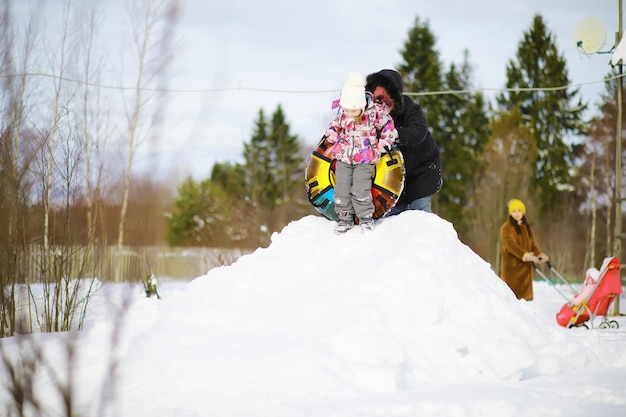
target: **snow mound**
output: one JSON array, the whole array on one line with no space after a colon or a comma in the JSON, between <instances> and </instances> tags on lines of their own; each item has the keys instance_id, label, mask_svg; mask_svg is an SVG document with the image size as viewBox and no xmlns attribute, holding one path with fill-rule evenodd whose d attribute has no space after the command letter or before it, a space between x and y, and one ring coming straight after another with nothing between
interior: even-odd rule
<instances>
[{"instance_id":1,"label":"snow mound","mask_svg":"<svg viewBox=\"0 0 626 417\"><path fill-rule=\"evenodd\" d=\"M254 380L254 375L265 376L267 369L256 369L258 360L247 362L246 357L264 355L263 367L281 370L274 381L257 381L265 390L282 389L305 375L320 380L320 389L328 389L334 381L377 392L394 392L414 381L454 381L460 377L484 380L519 380L535 362L535 353L548 338L530 318L510 291L486 262L460 241L452 225L436 215L422 212L408 212L383 220L374 231L363 234L357 227L342 237L333 233L334 223L320 217L310 216L291 223L280 233L273 234L271 245L244 256L232 265L215 269L193 281L171 307L181 321L176 324L196 327L207 357L227 367L243 368L248 381ZM213 389L220 390L229 382L240 385L242 375L230 374L216 379ZM343 364L333 371L333 364Z\"/></svg>"},{"instance_id":2,"label":"snow mound","mask_svg":"<svg viewBox=\"0 0 626 417\"><path fill-rule=\"evenodd\" d=\"M207 309L203 314L184 314L206 328L209 336L211 326L225 327L240 335L253 338L250 346L274 345L281 350L290 346L276 341L286 338L309 354L312 347L325 356L317 358L322 362L332 359L353 364L356 375L342 375L357 384L377 380L375 390L396 390L400 381L415 378L426 380L445 379L454 380L462 376L490 379L518 380L534 361L534 350L545 341L510 291L488 264L459 240L451 224L435 215L422 212L410 212L384 220L373 232L364 234L357 228L342 236L333 235L334 223L318 217L310 216L291 223L279 234L274 235L270 246L243 257L233 265L215 270L191 283L184 305L188 308ZM363 377L362 372L383 374L376 377ZM275 274L276 269L292 273Z\"/></svg>"},{"instance_id":3,"label":"snow mound","mask_svg":"<svg viewBox=\"0 0 626 417\"><path fill-rule=\"evenodd\" d=\"M626 368L626 356L615 342L607 344L605 360L597 357L599 342L584 338L589 334L558 327L551 312L547 318L525 301L518 301L486 262L460 241L452 225L435 214L414 211L383 220L373 231L363 234L357 227L341 237L332 233L335 223L315 215L294 221L273 236L270 246L243 256L233 265L217 268L191 282L184 290L160 303L158 316L131 344L120 377L127 416L149 409L159 409L159 415L196 415L197 410L210 410L213 415L260 415L258 410L272 410L270 415L360 415L389 415L395 403L400 408L395 415L412 415L417 410L449 416L449 392L478 383L485 390L532 382L540 393L553 375L597 366ZM454 407L473 407L479 416L487 408L501 408L497 400L477 403L475 389L466 396L457 391ZM409 405L416 396L423 399L419 406ZM176 403L167 401L176 389ZM388 404L376 414L376 405ZM299 414L298 409L310 410Z\"/></svg>"}]
</instances>

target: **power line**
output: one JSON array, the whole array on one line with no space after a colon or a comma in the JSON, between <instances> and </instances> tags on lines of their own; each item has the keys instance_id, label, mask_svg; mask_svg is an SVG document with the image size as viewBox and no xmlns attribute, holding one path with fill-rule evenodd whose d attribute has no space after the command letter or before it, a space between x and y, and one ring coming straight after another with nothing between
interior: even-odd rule
<instances>
[{"instance_id":1,"label":"power line","mask_svg":"<svg viewBox=\"0 0 626 417\"><path fill-rule=\"evenodd\" d=\"M432 92L405 92L402 94L418 96L434 95L457 94L466 94L470 93L472 94L486 91L503 92L516 92L539 91L553 91L566 90L566 89L601 83L605 83L616 79L624 77L625 74L619 74L602 80L583 83L572 84L563 86L551 87L545 87L499 88L484 88L478 89L456 90L447 90Z\"/></svg>"},{"instance_id":2,"label":"power line","mask_svg":"<svg viewBox=\"0 0 626 417\"><path fill-rule=\"evenodd\" d=\"M403 94L411 96L422 96L456 94L472 94L489 91L496 92L516 92L539 91L556 91L596 84L604 83L624 77L626 74L619 74L605 79L583 83L572 84L554 87L499 88L487 88L456 90L426 91L424 92L403 92ZM240 86L236 87L211 88L189 89L177 89L142 87L138 89L142 91L159 93L194 94L216 92L239 91L252 91L268 93L311 94L336 93L340 91L339 89L325 90L299 90L273 89ZM51 74L39 72L35 73L5 74L0 74L0 78L21 77L42 77L74 83L85 86L106 89L122 91L137 91L137 87L114 86L112 85L89 82L67 77L61 77Z\"/></svg>"}]
</instances>

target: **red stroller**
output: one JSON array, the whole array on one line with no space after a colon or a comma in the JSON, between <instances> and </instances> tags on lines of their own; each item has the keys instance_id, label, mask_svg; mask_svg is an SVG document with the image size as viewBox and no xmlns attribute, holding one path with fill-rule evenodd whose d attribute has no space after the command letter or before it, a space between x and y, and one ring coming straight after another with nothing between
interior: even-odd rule
<instances>
[{"instance_id":1,"label":"red stroller","mask_svg":"<svg viewBox=\"0 0 626 417\"><path fill-rule=\"evenodd\" d=\"M581 297L582 294L576 294L575 299L583 299L576 303L574 300L569 300L556 315L556 320L561 326L570 328L580 326L590 328L586 323L588 320L593 328L593 320L598 316L602 317L599 328L603 329L610 328L619 328L619 323L614 320L608 320L606 316L609 308L615 298L621 295L622 291L620 273L620 263L617 257L608 257L604 259L598 278L586 297ZM557 273L548 262L548 265L563 281L568 282ZM547 280L547 278L536 267L535 270Z\"/></svg>"}]
</instances>

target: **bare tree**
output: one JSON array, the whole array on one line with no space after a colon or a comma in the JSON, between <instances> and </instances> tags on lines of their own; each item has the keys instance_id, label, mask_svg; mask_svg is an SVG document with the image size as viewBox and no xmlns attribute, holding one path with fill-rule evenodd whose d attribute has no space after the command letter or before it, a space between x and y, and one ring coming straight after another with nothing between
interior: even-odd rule
<instances>
[{"instance_id":1,"label":"bare tree","mask_svg":"<svg viewBox=\"0 0 626 417\"><path fill-rule=\"evenodd\" d=\"M92 1L89 6L84 12L84 19L79 19L83 23L80 27L80 34L83 41L80 55L82 59L83 88L82 103L82 136L84 151L86 190L85 197L87 208L87 226L88 242L93 242L95 238L96 224L96 208L95 203L99 189L102 170L102 165L95 167L93 163L93 148L97 149L99 146L97 133L91 134L95 130L94 125L99 126L96 117L91 118L92 97L91 93L93 88L91 84L93 78L97 77L98 70L102 65L94 65L94 54L97 31L102 17L102 2Z\"/></svg>"},{"instance_id":2,"label":"bare tree","mask_svg":"<svg viewBox=\"0 0 626 417\"><path fill-rule=\"evenodd\" d=\"M178 2L174 0L148 0L140 3L133 2L130 6L131 26L135 28L133 38L137 56L137 73L134 89L134 95L126 112L128 116L128 152L120 213L117 247L121 251L124 244L125 226L135 152L142 138L148 137L151 128L149 116L158 111L158 102L151 110L148 105L155 96L147 94L147 88L160 80L163 73L166 69L168 53L163 53L163 45L167 44L172 32L172 28L176 23L178 12ZM119 279L118 272L115 279Z\"/></svg>"},{"instance_id":3,"label":"bare tree","mask_svg":"<svg viewBox=\"0 0 626 417\"><path fill-rule=\"evenodd\" d=\"M37 36L34 29L36 17L32 14L21 37L17 36L17 29L11 13L11 2L3 1L0 5L0 74L2 74L1 94L0 141L0 288L0 337L14 334L19 325L16 313L18 298L23 294L15 284L19 282L25 282L27 275L24 268L25 260L24 254L26 249L24 240L25 214L28 200L31 194L31 184L28 178L28 174L34 155L26 145L29 140L24 140L25 122L29 104L29 86L31 79L27 75L31 66L31 52Z\"/></svg>"},{"instance_id":4,"label":"bare tree","mask_svg":"<svg viewBox=\"0 0 626 417\"><path fill-rule=\"evenodd\" d=\"M47 163L46 179L43 190L43 239L44 251L48 253L50 242L49 230L51 199L52 201L52 186L55 169L55 155L59 121L62 116L61 114L64 77L66 69L66 59L69 47L69 36L70 22L71 0L66 0L64 4L62 32L58 53L54 55L59 57L58 68L59 74L55 77L53 110L51 116L51 127L48 137L47 135L48 142L43 154L43 158ZM56 72L56 62L52 67L53 72ZM54 57L51 58L54 63Z\"/></svg>"},{"instance_id":5,"label":"bare tree","mask_svg":"<svg viewBox=\"0 0 626 417\"><path fill-rule=\"evenodd\" d=\"M72 417L77 416L94 416L103 417L112 415L117 393L117 383L119 379L120 352L125 320L132 302L132 292L123 292L119 300L110 302L113 323L108 340L103 340L107 345L105 349L108 355L102 363L102 373L91 371L90 376L96 380L98 390L85 402L78 393L82 390L78 382L88 357L83 356L80 347L79 332L71 332L58 339L60 348L49 353L38 338L17 336L12 343L0 343L0 373L3 383L0 387L2 398L2 415L9 417L44 416Z\"/></svg>"}]
</instances>

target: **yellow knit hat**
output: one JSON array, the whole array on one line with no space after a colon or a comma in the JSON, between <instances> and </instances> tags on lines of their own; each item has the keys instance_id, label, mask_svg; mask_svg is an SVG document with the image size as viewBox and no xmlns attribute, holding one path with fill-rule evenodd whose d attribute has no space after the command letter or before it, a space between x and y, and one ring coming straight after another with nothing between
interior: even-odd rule
<instances>
[{"instance_id":1,"label":"yellow knit hat","mask_svg":"<svg viewBox=\"0 0 626 417\"><path fill-rule=\"evenodd\" d=\"M508 211L510 216L514 210L521 210L524 215L526 214L526 211L524 203L521 200L517 199L511 199L508 203Z\"/></svg>"}]
</instances>

